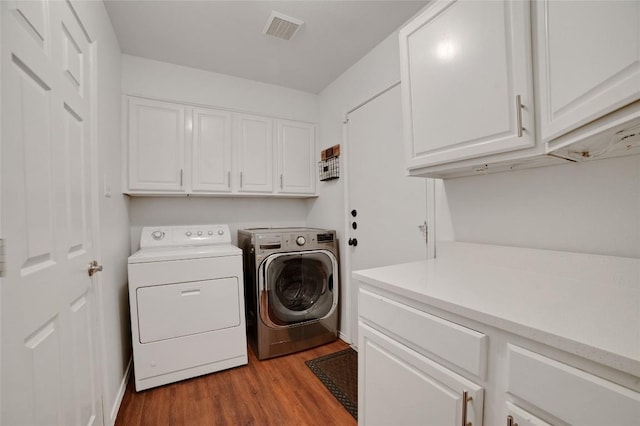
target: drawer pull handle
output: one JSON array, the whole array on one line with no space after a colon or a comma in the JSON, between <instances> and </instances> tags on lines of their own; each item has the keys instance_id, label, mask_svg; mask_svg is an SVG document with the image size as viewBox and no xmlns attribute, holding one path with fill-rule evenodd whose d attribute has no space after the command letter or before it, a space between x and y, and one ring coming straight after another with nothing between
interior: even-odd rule
<instances>
[{"instance_id":1,"label":"drawer pull handle","mask_svg":"<svg viewBox=\"0 0 640 426\"><path fill-rule=\"evenodd\" d=\"M472 422L467 422L467 406L468 402L472 401L472 397L468 395L468 391L464 390L462 393L462 426L472 426Z\"/></svg>"},{"instance_id":2,"label":"drawer pull handle","mask_svg":"<svg viewBox=\"0 0 640 426\"><path fill-rule=\"evenodd\" d=\"M192 289L190 290L185 290L181 291L181 295L184 296L189 296L196 295L200 294L200 289Z\"/></svg>"},{"instance_id":3,"label":"drawer pull handle","mask_svg":"<svg viewBox=\"0 0 640 426\"><path fill-rule=\"evenodd\" d=\"M514 422L513 416L509 415L507 417L507 426L518 426L518 424Z\"/></svg>"}]
</instances>

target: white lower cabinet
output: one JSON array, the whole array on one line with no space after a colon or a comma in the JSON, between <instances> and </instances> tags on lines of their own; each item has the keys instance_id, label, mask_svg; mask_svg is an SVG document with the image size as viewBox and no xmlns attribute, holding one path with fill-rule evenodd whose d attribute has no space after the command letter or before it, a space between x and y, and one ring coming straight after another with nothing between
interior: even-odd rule
<instances>
[{"instance_id":1,"label":"white lower cabinet","mask_svg":"<svg viewBox=\"0 0 640 426\"><path fill-rule=\"evenodd\" d=\"M455 425L568 426L612 426L638 424L640 417L640 378L497 328L495 322L489 325L395 294L389 289L362 284L359 295L359 425L419 425L436 426ZM468 397L465 405L463 395L465 391Z\"/></svg>"},{"instance_id":2,"label":"white lower cabinet","mask_svg":"<svg viewBox=\"0 0 640 426\"><path fill-rule=\"evenodd\" d=\"M359 364L359 423L366 425L446 425L455 426L463 424L482 425L483 397L483 388L434 361L360 322Z\"/></svg>"},{"instance_id":3,"label":"white lower cabinet","mask_svg":"<svg viewBox=\"0 0 640 426\"><path fill-rule=\"evenodd\" d=\"M537 409L566 424L591 426L639 424L640 419L640 393L631 390L559 361L511 344L507 344L508 373L507 394L513 398ZM529 423L533 424L547 424L545 423Z\"/></svg>"},{"instance_id":4,"label":"white lower cabinet","mask_svg":"<svg viewBox=\"0 0 640 426\"><path fill-rule=\"evenodd\" d=\"M361 288L359 294L359 423L363 425L424 425L453 426L464 424L479 426L483 424L484 391L482 386L476 383L486 372L487 335L430 314L376 292L373 288Z\"/></svg>"}]
</instances>

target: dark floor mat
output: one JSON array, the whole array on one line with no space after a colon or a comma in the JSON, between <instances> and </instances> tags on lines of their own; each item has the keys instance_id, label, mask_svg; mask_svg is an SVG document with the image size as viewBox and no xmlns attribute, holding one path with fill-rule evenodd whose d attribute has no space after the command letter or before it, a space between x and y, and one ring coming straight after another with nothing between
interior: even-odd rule
<instances>
[{"instance_id":1,"label":"dark floor mat","mask_svg":"<svg viewBox=\"0 0 640 426\"><path fill-rule=\"evenodd\" d=\"M357 419L358 383L357 372L358 368L357 361L357 352L350 348L338 352L307 361L306 364L353 417Z\"/></svg>"}]
</instances>

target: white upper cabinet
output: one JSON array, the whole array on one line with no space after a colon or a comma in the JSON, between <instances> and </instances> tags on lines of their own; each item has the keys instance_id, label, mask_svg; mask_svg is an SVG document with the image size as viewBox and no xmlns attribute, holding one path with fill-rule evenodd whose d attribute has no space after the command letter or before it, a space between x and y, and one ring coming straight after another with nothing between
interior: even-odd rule
<instances>
[{"instance_id":1,"label":"white upper cabinet","mask_svg":"<svg viewBox=\"0 0 640 426\"><path fill-rule=\"evenodd\" d=\"M273 191L273 120L265 117L245 114L238 114L236 117L235 146L237 154L237 160L239 175L239 180L237 190L241 192L257 192L268 193Z\"/></svg>"},{"instance_id":2,"label":"white upper cabinet","mask_svg":"<svg viewBox=\"0 0 640 426\"><path fill-rule=\"evenodd\" d=\"M537 1L536 8L537 56L541 139L547 142L626 105L640 99L640 1Z\"/></svg>"},{"instance_id":3,"label":"white upper cabinet","mask_svg":"<svg viewBox=\"0 0 640 426\"><path fill-rule=\"evenodd\" d=\"M640 153L640 55L640 1L470 1L438 0L400 30L400 53L407 169L411 175L434 177L451 177L510 170Z\"/></svg>"},{"instance_id":4,"label":"white upper cabinet","mask_svg":"<svg viewBox=\"0 0 640 426\"><path fill-rule=\"evenodd\" d=\"M237 113L224 110L130 97L125 97L128 104L128 118L125 133L128 137L128 186L123 192L133 195L266 196L297 197L315 196L315 125L255 115ZM278 143L274 143L277 129Z\"/></svg>"},{"instance_id":5,"label":"white upper cabinet","mask_svg":"<svg viewBox=\"0 0 640 426\"><path fill-rule=\"evenodd\" d=\"M148 190L160 192L179 192L184 190L185 158L185 107L171 103L135 98L129 98L128 132L129 144L129 190Z\"/></svg>"},{"instance_id":6,"label":"white upper cabinet","mask_svg":"<svg viewBox=\"0 0 640 426\"><path fill-rule=\"evenodd\" d=\"M191 186L193 192L231 192L232 153L231 134L231 114L225 111L201 108L194 108L192 115L192 167Z\"/></svg>"},{"instance_id":7,"label":"white upper cabinet","mask_svg":"<svg viewBox=\"0 0 640 426\"><path fill-rule=\"evenodd\" d=\"M528 1L438 1L400 30L400 50L405 134L409 171L416 169L535 146L534 134L530 23L530 5Z\"/></svg>"},{"instance_id":8,"label":"white upper cabinet","mask_svg":"<svg viewBox=\"0 0 640 426\"><path fill-rule=\"evenodd\" d=\"M306 194L315 194L315 170L314 166L315 140L315 125L283 120L277 120L277 163L278 167L277 180L277 191L281 193Z\"/></svg>"}]
</instances>

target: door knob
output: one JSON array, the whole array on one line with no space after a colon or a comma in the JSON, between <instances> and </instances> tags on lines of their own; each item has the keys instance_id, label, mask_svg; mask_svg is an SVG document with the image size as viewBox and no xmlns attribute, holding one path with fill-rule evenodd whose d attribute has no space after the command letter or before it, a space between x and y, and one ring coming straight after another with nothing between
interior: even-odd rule
<instances>
[{"instance_id":1,"label":"door knob","mask_svg":"<svg viewBox=\"0 0 640 426\"><path fill-rule=\"evenodd\" d=\"M353 246L353 247L357 246L358 242L356 238L351 239L351 237L348 241L348 245Z\"/></svg>"},{"instance_id":2,"label":"door knob","mask_svg":"<svg viewBox=\"0 0 640 426\"><path fill-rule=\"evenodd\" d=\"M95 260L91 261L88 268L88 274L91 278L96 272L99 272L103 270L103 266L98 264L99 263Z\"/></svg>"}]
</instances>

